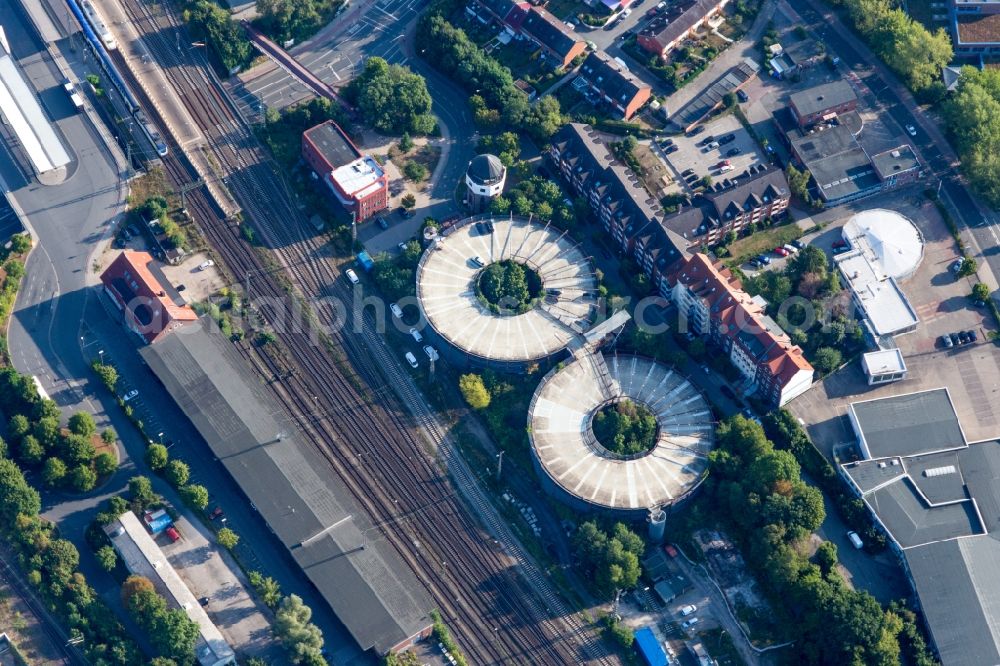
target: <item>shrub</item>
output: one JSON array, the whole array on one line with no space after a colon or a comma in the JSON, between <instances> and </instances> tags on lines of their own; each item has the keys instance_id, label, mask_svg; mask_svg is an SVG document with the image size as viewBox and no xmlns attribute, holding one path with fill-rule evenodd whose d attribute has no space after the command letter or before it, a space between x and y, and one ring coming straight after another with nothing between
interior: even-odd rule
<instances>
[{"instance_id":1,"label":"shrub","mask_svg":"<svg viewBox=\"0 0 1000 666\"><path fill-rule=\"evenodd\" d=\"M415 182L420 182L426 179L429 176L427 168L423 165L415 161L409 160L404 163L402 170L404 176L408 179Z\"/></svg>"},{"instance_id":2,"label":"shrub","mask_svg":"<svg viewBox=\"0 0 1000 666\"><path fill-rule=\"evenodd\" d=\"M474 409L484 409L489 406L491 398L484 384L481 376L472 373L463 375L459 379L459 387L464 399Z\"/></svg>"},{"instance_id":3,"label":"shrub","mask_svg":"<svg viewBox=\"0 0 1000 666\"><path fill-rule=\"evenodd\" d=\"M150 468L155 471L159 471L163 469L167 466L169 457L168 452L165 446L161 444L152 444L147 447L145 454L145 461Z\"/></svg>"},{"instance_id":4,"label":"shrub","mask_svg":"<svg viewBox=\"0 0 1000 666\"><path fill-rule=\"evenodd\" d=\"M217 540L219 544L228 550L232 550L239 543L239 536L234 531L227 527L224 527L217 532Z\"/></svg>"},{"instance_id":5,"label":"shrub","mask_svg":"<svg viewBox=\"0 0 1000 666\"><path fill-rule=\"evenodd\" d=\"M175 488L179 488L187 484L190 474L188 465L184 462L180 460L175 459L169 461L166 468L165 475L168 482Z\"/></svg>"}]
</instances>

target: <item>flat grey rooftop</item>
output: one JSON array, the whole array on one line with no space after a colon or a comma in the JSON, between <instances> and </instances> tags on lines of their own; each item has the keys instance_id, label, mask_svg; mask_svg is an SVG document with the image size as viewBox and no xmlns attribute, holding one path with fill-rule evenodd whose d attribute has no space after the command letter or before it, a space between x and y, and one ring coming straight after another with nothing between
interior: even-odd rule
<instances>
[{"instance_id":1,"label":"flat grey rooftop","mask_svg":"<svg viewBox=\"0 0 1000 666\"><path fill-rule=\"evenodd\" d=\"M862 453L869 458L916 455L965 446L965 439L946 388L932 390L880 399L851 403L849 414L862 448Z\"/></svg>"},{"instance_id":2,"label":"flat grey rooftop","mask_svg":"<svg viewBox=\"0 0 1000 666\"><path fill-rule=\"evenodd\" d=\"M865 499L875 511L882 522L903 549L936 541L977 534L983 531L972 502L964 501L936 506L931 506L922 498L913 482L907 477L868 494Z\"/></svg>"},{"instance_id":3,"label":"flat grey rooftop","mask_svg":"<svg viewBox=\"0 0 1000 666\"><path fill-rule=\"evenodd\" d=\"M265 391L247 365L211 319L206 317L141 350L142 356L261 515L363 650L373 649L380 655L430 625L431 603L427 592L386 541L364 536L371 524L317 450L300 437L282 409Z\"/></svg>"},{"instance_id":4,"label":"flat grey rooftop","mask_svg":"<svg viewBox=\"0 0 1000 666\"><path fill-rule=\"evenodd\" d=\"M562 231L546 224L519 217L493 219L494 233L482 233L472 221L453 228L423 255L417 271L417 296L421 310L433 329L454 346L473 356L491 360L515 362L542 359L564 349L572 340L589 327L589 318L596 303L597 282L589 259ZM538 273L549 296L533 309L523 314L506 316L495 314L481 304L475 292L475 283L481 270L472 260L476 255L487 265L505 260L512 260L527 265Z\"/></svg>"},{"instance_id":5,"label":"flat grey rooftop","mask_svg":"<svg viewBox=\"0 0 1000 666\"><path fill-rule=\"evenodd\" d=\"M563 368L551 371L536 390L530 409L529 418L533 454L546 475L568 493L590 503L609 509L637 510L671 504L699 483L707 467L707 456L714 443L713 415L704 398L687 379L668 366L633 356L613 356L606 359L601 355L584 353ZM659 438L649 455L630 460L614 457L596 443L590 423L596 410L615 397L626 397L649 406L660 426Z\"/></svg>"}]
</instances>

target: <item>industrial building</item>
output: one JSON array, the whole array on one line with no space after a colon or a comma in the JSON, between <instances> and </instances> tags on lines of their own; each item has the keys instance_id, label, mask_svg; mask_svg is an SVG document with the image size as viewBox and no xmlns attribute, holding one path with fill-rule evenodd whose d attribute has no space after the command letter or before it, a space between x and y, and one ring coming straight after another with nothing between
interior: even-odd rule
<instances>
[{"instance_id":1,"label":"industrial building","mask_svg":"<svg viewBox=\"0 0 1000 666\"><path fill-rule=\"evenodd\" d=\"M505 185L507 172L506 168L497 156L490 154L480 154L471 160L466 171L465 181L467 190L466 195L467 204L473 212L483 212L489 208L491 202L502 194Z\"/></svg>"},{"instance_id":2,"label":"industrial building","mask_svg":"<svg viewBox=\"0 0 1000 666\"><path fill-rule=\"evenodd\" d=\"M304 131L302 138L302 157L329 192L348 213L352 214L359 223L374 216L388 207L388 177L382 167L370 156L362 154L343 130L331 120Z\"/></svg>"},{"instance_id":3,"label":"industrial building","mask_svg":"<svg viewBox=\"0 0 1000 666\"><path fill-rule=\"evenodd\" d=\"M276 537L363 650L369 650L380 656L406 648L431 632L431 602L427 592L388 542L365 535L374 527L317 449L302 440L293 425L281 416L283 412L211 319L205 316L181 334L172 335L140 351L146 363L204 439L214 456L221 462Z\"/></svg>"},{"instance_id":4,"label":"industrial building","mask_svg":"<svg viewBox=\"0 0 1000 666\"><path fill-rule=\"evenodd\" d=\"M59 184L66 178L66 167L72 162L68 152L26 81L15 61L8 52L0 52L0 112L9 131L13 132L17 142L16 151L24 154L40 183L45 184Z\"/></svg>"},{"instance_id":5,"label":"industrial building","mask_svg":"<svg viewBox=\"0 0 1000 666\"><path fill-rule=\"evenodd\" d=\"M943 666L977 666L1000 663L1000 637L994 629L999 621L996 600L1000 598L1000 578L997 574L1000 550L1000 441L967 442L946 389L934 390L851 404L849 414L862 460L841 465L840 472L851 489L862 499L881 529L886 533L916 595L934 647Z\"/></svg>"},{"instance_id":6,"label":"industrial building","mask_svg":"<svg viewBox=\"0 0 1000 666\"><path fill-rule=\"evenodd\" d=\"M671 509L681 504L701 484L708 466L708 455L714 443L714 417L707 401L688 379L668 366L638 356L605 356L598 350L576 353L573 361L548 373L538 385L529 407L528 426L533 461L547 491L578 510L603 512L635 518L645 517L651 509ZM616 455L600 444L593 431L593 418L601 408L625 399L644 405L655 415L659 431L652 450L631 456Z\"/></svg>"},{"instance_id":7,"label":"industrial building","mask_svg":"<svg viewBox=\"0 0 1000 666\"><path fill-rule=\"evenodd\" d=\"M917 314L897 282L914 274L923 257L923 240L916 226L909 220L896 212L883 209L875 209L855 214L843 227L842 236L851 249L836 256L835 261L845 283L850 288L854 303L870 335L876 342L887 336L895 336L914 331L918 324Z\"/></svg>"},{"instance_id":8,"label":"industrial building","mask_svg":"<svg viewBox=\"0 0 1000 666\"><path fill-rule=\"evenodd\" d=\"M127 250L120 252L100 277L105 293L120 312L126 327L149 344L155 343L174 330L197 320L197 315L163 275L149 253L140 251Z\"/></svg>"},{"instance_id":9,"label":"industrial building","mask_svg":"<svg viewBox=\"0 0 1000 666\"><path fill-rule=\"evenodd\" d=\"M906 379L907 373L907 367L901 351L897 348L868 352L862 356L862 368L865 374L868 385L871 386L899 381Z\"/></svg>"},{"instance_id":10,"label":"industrial building","mask_svg":"<svg viewBox=\"0 0 1000 666\"><path fill-rule=\"evenodd\" d=\"M443 350L457 363L483 365L510 370L521 370L534 363L545 361L563 353L567 346L590 326L590 320L597 303L597 280L590 262L584 252L561 231L548 224L519 216L496 217L485 215L466 219L444 230L434 246L423 254L417 269L417 297L420 310L434 335L445 342ZM507 260L520 263L535 271L540 278L545 295L534 307L520 314L496 314L481 303L474 287L480 270L493 263Z\"/></svg>"},{"instance_id":11,"label":"industrial building","mask_svg":"<svg viewBox=\"0 0 1000 666\"><path fill-rule=\"evenodd\" d=\"M105 528L115 550L128 571L149 580L159 594L166 599L169 607L183 609L187 616L198 625L199 637L194 650L200 666L225 666L237 663L234 652L188 587L181 579L160 548L137 517L131 512L125 512Z\"/></svg>"}]
</instances>

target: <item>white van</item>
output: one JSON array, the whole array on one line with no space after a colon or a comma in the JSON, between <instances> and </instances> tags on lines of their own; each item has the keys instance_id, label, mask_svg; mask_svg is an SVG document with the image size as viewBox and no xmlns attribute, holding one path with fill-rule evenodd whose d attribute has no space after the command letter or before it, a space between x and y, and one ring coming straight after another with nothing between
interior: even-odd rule
<instances>
[{"instance_id":1,"label":"white van","mask_svg":"<svg viewBox=\"0 0 1000 666\"><path fill-rule=\"evenodd\" d=\"M856 549L860 550L864 547L864 543L857 533L853 531L847 532L847 536L851 543Z\"/></svg>"},{"instance_id":2,"label":"white van","mask_svg":"<svg viewBox=\"0 0 1000 666\"><path fill-rule=\"evenodd\" d=\"M356 273L351 269L346 269L345 273L350 282L355 285L359 284L360 281Z\"/></svg>"},{"instance_id":3,"label":"white van","mask_svg":"<svg viewBox=\"0 0 1000 666\"><path fill-rule=\"evenodd\" d=\"M719 173L726 173L733 170L735 168L731 165L725 165L719 168Z\"/></svg>"},{"instance_id":4,"label":"white van","mask_svg":"<svg viewBox=\"0 0 1000 666\"><path fill-rule=\"evenodd\" d=\"M418 363L415 357L411 352L407 351L404 356L409 365L414 369L418 368Z\"/></svg>"}]
</instances>

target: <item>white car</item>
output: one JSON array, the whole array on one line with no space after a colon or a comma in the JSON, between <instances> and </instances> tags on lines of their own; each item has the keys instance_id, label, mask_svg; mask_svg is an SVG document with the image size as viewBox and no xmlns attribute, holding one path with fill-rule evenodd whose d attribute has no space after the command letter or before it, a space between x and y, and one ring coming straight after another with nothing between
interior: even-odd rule
<instances>
[{"instance_id":1,"label":"white car","mask_svg":"<svg viewBox=\"0 0 1000 666\"><path fill-rule=\"evenodd\" d=\"M476 255L470 259L477 267L483 267L485 264L484 260L479 255Z\"/></svg>"},{"instance_id":2,"label":"white car","mask_svg":"<svg viewBox=\"0 0 1000 666\"><path fill-rule=\"evenodd\" d=\"M423 338L419 331L415 328L410 327L409 333L417 343L422 342Z\"/></svg>"},{"instance_id":3,"label":"white car","mask_svg":"<svg viewBox=\"0 0 1000 666\"><path fill-rule=\"evenodd\" d=\"M214 260L210 259L203 262L199 265L198 270L201 271L205 270L210 267L214 266L215 264Z\"/></svg>"},{"instance_id":4,"label":"white car","mask_svg":"<svg viewBox=\"0 0 1000 666\"><path fill-rule=\"evenodd\" d=\"M690 629L699 622L699 618L695 617L688 620L681 624L684 629Z\"/></svg>"},{"instance_id":5,"label":"white car","mask_svg":"<svg viewBox=\"0 0 1000 666\"><path fill-rule=\"evenodd\" d=\"M414 369L418 368L418 363L415 357L411 352L407 351L404 356L409 365Z\"/></svg>"},{"instance_id":6,"label":"white car","mask_svg":"<svg viewBox=\"0 0 1000 666\"><path fill-rule=\"evenodd\" d=\"M393 303L390 305L390 309L394 317L401 319L403 314L400 307L397 303Z\"/></svg>"},{"instance_id":7,"label":"white car","mask_svg":"<svg viewBox=\"0 0 1000 666\"><path fill-rule=\"evenodd\" d=\"M917 133L916 128L911 124L906 124L905 128L907 132L911 137L915 137Z\"/></svg>"},{"instance_id":8,"label":"white car","mask_svg":"<svg viewBox=\"0 0 1000 666\"><path fill-rule=\"evenodd\" d=\"M682 607L679 612L683 616L687 616L692 614L697 611L697 606L690 604Z\"/></svg>"},{"instance_id":9,"label":"white car","mask_svg":"<svg viewBox=\"0 0 1000 666\"><path fill-rule=\"evenodd\" d=\"M622 19L627 18L632 12L632 10L628 8L626 8L622 13Z\"/></svg>"},{"instance_id":10,"label":"white car","mask_svg":"<svg viewBox=\"0 0 1000 666\"><path fill-rule=\"evenodd\" d=\"M437 350L432 346L428 345L423 347L425 353L430 361L437 361L439 358L439 354Z\"/></svg>"},{"instance_id":11,"label":"white car","mask_svg":"<svg viewBox=\"0 0 1000 666\"><path fill-rule=\"evenodd\" d=\"M351 269L346 269L345 273L350 282L355 285L359 284L360 281L356 273Z\"/></svg>"},{"instance_id":12,"label":"white car","mask_svg":"<svg viewBox=\"0 0 1000 666\"><path fill-rule=\"evenodd\" d=\"M128 402L132 400L137 397L139 393L137 389L132 389L125 394L122 398L124 402Z\"/></svg>"}]
</instances>

